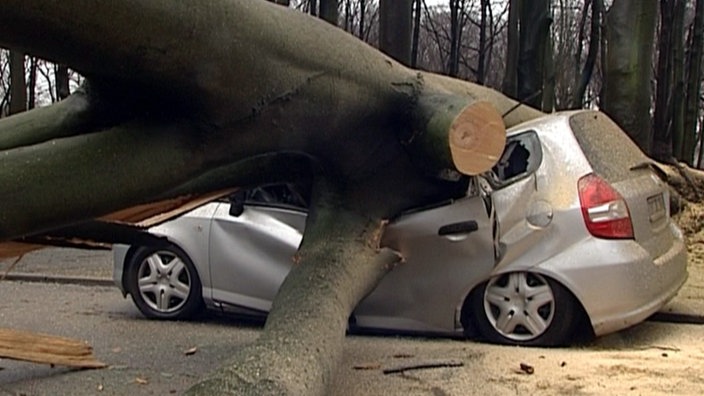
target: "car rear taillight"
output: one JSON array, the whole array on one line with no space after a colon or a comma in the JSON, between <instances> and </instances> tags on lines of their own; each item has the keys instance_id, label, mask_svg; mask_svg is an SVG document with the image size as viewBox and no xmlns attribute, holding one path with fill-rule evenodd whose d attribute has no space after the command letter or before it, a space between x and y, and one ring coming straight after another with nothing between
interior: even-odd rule
<instances>
[{"instance_id":1,"label":"car rear taillight","mask_svg":"<svg viewBox=\"0 0 704 396\"><path fill-rule=\"evenodd\" d=\"M595 237L610 239L632 239L634 235L628 207L622 196L602 178L594 174L590 174L581 178L578 182L578 187L582 213L588 231Z\"/></svg>"}]
</instances>

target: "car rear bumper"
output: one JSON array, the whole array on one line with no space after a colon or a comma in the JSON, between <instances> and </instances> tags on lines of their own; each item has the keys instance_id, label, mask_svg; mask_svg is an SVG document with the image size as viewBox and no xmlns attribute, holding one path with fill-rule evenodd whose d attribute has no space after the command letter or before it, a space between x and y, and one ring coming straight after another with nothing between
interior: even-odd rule
<instances>
[{"instance_id":1,"label":"car rear bumper","mask_svg":"<svg viewBox=\"0 0 704 396\"><path fill-rule=\"evenodd\" d=\"M580 258L588 257L595 265L570 268L570 264L560 265L552 260L546 267L554 266L549 272L572 291L582 304L589 316L595 335L599 336L629 327L644 320L656 312L677 294L687 278L687 253L682 232L672 223L673 243L669 250L658 258L654 259L634 241L592 239L586 243L581 243L561 254L563 263L566 257Z\"/></svg>"}]
</instances>

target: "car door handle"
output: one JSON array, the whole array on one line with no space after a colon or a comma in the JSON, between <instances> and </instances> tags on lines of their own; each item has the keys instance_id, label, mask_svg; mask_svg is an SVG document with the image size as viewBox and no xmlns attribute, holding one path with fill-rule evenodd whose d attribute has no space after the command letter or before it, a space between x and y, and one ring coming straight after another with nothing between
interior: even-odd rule
<instances>
[{"instance_id":1,"label":"car door handle","mask_svg":"<svg viewBox=\"0 0 704 396\"><path fill-rule=\"evenodd\" d=\"M478 224L475 220L466 221L449 224L442 226L438 229L438 236L450 236L464 234L468 234L478 230Z\"/></svg>"}]
</instances>

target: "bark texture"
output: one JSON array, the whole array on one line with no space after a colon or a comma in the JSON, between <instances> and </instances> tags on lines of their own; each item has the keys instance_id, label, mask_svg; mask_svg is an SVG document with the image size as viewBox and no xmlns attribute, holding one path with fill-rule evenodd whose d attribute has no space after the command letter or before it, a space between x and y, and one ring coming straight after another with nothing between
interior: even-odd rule
<instances>
[{"instance_id":1,"label":"bark texture","mask_svg":"<svg viewBox=\"0 0 704 396\"><path fill-rule=\"evenodd\" d=\"M9 55L10 59L9 63L10 75L10 90L9 113L10 115L20 113L27 110L27 88L25 76L25 68L24 64L25 60L25 55L22 51L16 50L11 50Z\"/></svg>"},{"instance_id":2,"label":"bark texture","mask_svg":"<svg viewBox=\"0 0 704 396\"><path fill-rule=\"evenodd\" d=\"M657 9L657 2L653 0L646 1L634 0L615 0L610 8L606 18L606 29L607 49L603 109L620 127L626 131L645 153L650 153L653 133L650 118L652 68L651 64Z\"/></svg>"},{"instance_id":3,"label":"bark texture","mask_svg":"<svg viewBox=\"0 0 704 396\"><path fill-rule=\"evenodd\" d=\"M404 65L411 65L412 13L413 0L380 0L379 5L379 48L380 50Z\"/></svg>"}]
</instances>

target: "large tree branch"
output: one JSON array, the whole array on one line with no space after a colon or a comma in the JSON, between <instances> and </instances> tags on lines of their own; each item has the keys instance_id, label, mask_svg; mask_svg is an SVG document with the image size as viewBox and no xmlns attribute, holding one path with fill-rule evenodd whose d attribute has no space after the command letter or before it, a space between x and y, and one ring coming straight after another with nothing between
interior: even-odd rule
<instances>
[{"instance_id":1,"label":"large tree branch","mask_svg":"<svg viewBox=\"0 0 704 396\"><path fill-rule=\"evenodd\" d=\"M306 232L299 251L294 258L294 266L277 294L263 333L256 343L239 351L231 362L208 379L194 386L187 394L194 395L323 395L341 354L348 317L359 301L370 292L382 278L402 257L388 249L380 249L379 244L385 222L382 218L370 218L360 213L364 208L352 208L344 190L326 180L318 180L313 195L313 202L306 226ZM292 331L291 323L296 323L296 331ZM295 362L289 360L295 356Z\"/></svg>"}]
</instances>

